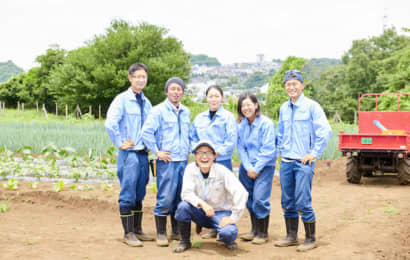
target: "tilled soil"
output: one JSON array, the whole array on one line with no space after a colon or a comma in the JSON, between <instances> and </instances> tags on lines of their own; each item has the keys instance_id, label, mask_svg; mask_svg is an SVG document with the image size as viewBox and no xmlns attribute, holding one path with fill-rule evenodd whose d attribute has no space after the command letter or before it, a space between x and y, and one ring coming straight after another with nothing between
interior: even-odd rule
<instances>
[{"instance_id":1,"label":"tilled soil","mask_svg":"<svg viewBox=\"0 0 410 260\"><path fill-rule=\"evenodd\" d=\"M410 186L400 186L394 176L363 178L360 185L349 184L345 177L345 159L339 159L331 162L330 168L325 162L317 161L312 194L317 220L317 232L318 248L304 253L296 252L296 247L280 248L274 246L274 241L285 236L285 227L280 204L280 188L279 179L275 176L272 190L269 232L269 242L260 246L238 240L239 250L231 251L224 248L223 244L212 239L204 240L192 232L192 239L196 247L181 254L172 253L172 248L178 245L176 241L171 242L169 247L157 247L155 242L145 242L143 248L131 248L122 243L122 229L119 216L117 199L120 188L116 183L113 191L103 191L98 183L93 186L95 190L81 191L72 191L69 184L65 185L65 190L57 193L53 189L54 183L40 183L37 189L30 189L28 182L20 182L17 191L6 190L1 181L0 192L0 204L11 198L9 211L0 214L0 259L187 259L401 259L410 259ZM144 207L143 231L155 236L155 224L153 214L155 195L148 186ZM247 211L238 223L239 234L247 233L251 227ZM304 234L303 223L299 225L299 241L303 242Z\"/></svg>"}]
</instances>

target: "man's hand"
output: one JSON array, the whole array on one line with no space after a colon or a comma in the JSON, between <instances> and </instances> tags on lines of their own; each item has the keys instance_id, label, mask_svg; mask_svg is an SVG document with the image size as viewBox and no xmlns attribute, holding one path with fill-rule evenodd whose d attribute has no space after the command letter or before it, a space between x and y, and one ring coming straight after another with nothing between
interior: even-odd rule
<instances>
[{"instance_id":1,"label":"man's hand","mask_svg":"<svg viewBox=\"0 0 410 260\"><path fill-rule=\"evenodd\" d=\"M311 163L314 159L315 161L315 156L312 155L312 154L308 154L306 155L301 159L301 163L304 164L309 163L310 166L311 164Z\"/></svg>"},{"instance_id":2,"label":"man's hand","mask_svg":"<svg viewBox=\"0 0 410 260\"><path fill-rule=\"evenodd\" d=\"M202 208L205 213L207 217L213 217L215 214L214 210L210 205L205 202L201 202L199 206Z\"/></svg>"},{"instance_id":3,"label":"man's hand","mask_svg":"<svg viewBox=\"0 0 410 260\"><path fill-rule=\"evenodd\" d=\"M156 155L159 159L165 162L169 162L173 160L172 159L169 155L172 153L170 152L159 151Z\"/></svg>"},{"instance_id":4,"label":"man's hand","mask_svg":"<svg viewBox=\"0 0 410 260\"><path fill-rule=\"evenodd\" d=\"M256 179L259 175L260 174L253 171L254 170L249 170L247 173L248 177L252 179Z\"/></svg>"},{"instance_id":5,"label":"man's hand","mask_svg":"<svg viewBox=\"0 0 410 260\"><path fill-rule=\"evenodd\" d=\"M119 149L124 150L126 150L135 146L134 142L130 139L131 140L128 140L124 142L123 143L119 148Z\"/></svg>"},{"instance_id":6,"label":"man's hand","mask_svg":"<svg viewBox=\"0 0 410 260\"><path fill-rule=\"evenodd\" d=\"M227 225L234 224L235 224L235 223L230 216L225 216L227 217L223 217L220 222L219 225L220 229L221 228Z\"/></svg>"}]
</instances>

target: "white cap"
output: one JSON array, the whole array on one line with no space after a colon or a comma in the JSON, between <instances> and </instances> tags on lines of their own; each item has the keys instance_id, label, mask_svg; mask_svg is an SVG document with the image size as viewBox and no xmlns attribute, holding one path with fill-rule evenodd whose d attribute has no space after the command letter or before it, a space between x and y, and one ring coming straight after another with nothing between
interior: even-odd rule
<instances>
[{"instance_id":1,"label":"white cap","mask_svg":"<svg viewBox=\"0 0 410 260\"><path fill-rule=\"evenodd\" d=\"M194 146L193 151L193 153L195 153L197 149L203 146L207 146L207 147L211 148L214 153L216 152L214 146L211 141L207 140L201 140Z\"/></svg>"}]
</instances>

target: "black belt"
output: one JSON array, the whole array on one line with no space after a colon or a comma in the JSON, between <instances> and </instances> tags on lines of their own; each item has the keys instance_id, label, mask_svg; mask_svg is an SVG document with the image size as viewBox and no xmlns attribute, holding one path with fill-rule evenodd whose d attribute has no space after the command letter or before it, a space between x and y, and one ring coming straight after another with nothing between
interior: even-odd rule
<instances>
[{"instance_id":1,"label":"black belt","mask_svg":"<svg viewBox=\"0 0 410 260\"><path fill-rule=\"evenodd\" d=\"M135 153L144 155L148 155L148 152L146 150L142 149L143 150L130 150L131 152L135 152Z\"/></svg>"},{"instance_id":2,"label":"black belt","mask_svg":"<svg viewBox=\"0 0 410 260\"><path fill-rule=\"evenodd\" d=\"M284 159L290 161L296 161L301 163L301 159L296 159L284 157L281 157Z\"/></svg>"}]
</instances>

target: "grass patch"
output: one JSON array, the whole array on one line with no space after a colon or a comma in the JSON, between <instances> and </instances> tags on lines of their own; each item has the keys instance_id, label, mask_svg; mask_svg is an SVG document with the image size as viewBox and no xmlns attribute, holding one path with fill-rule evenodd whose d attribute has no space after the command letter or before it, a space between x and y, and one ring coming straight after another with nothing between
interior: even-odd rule
<instances>
[{"instance_id":1,"label":"grass patch","mask_svg":"<svg viewBox=\"0 0 410 260\"><path fill-rule=\"evenodd\" d=\"M384 213L392 214L396 215L400 215L400 211L395 208L386 208L385 210L384 208Z\"/></svg>"}]
</instances>

